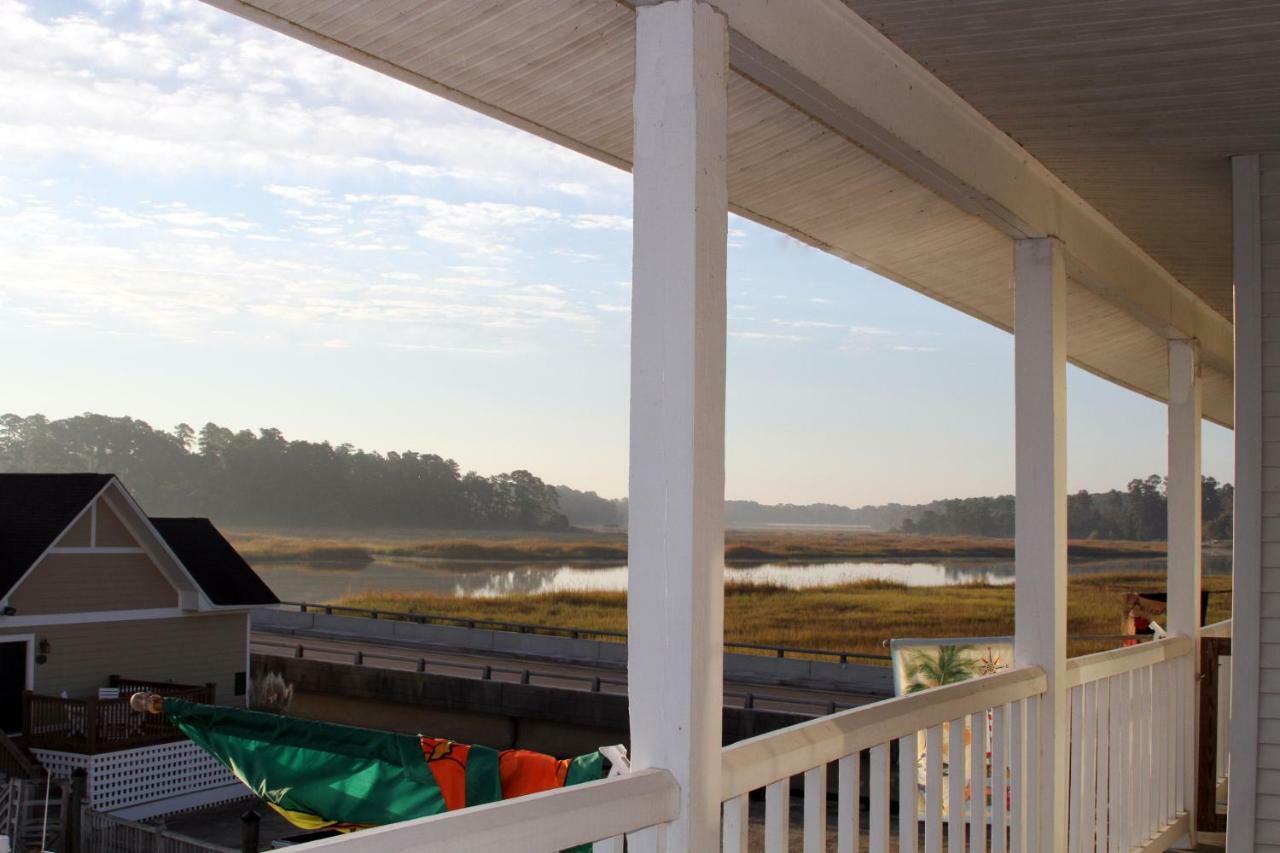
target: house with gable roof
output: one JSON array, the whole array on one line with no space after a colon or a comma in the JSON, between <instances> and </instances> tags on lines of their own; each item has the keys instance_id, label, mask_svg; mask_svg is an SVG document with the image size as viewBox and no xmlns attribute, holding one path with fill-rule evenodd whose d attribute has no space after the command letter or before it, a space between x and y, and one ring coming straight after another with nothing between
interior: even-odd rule
<instances>
[{"instance_id":1,"label":"house with gable roof","mask_svg":"<svg viewBox=\"0 0 1280 853\"><path fill-rule=\"evenodd\" d=\"M128 694L141 689L229 705L247 705L249 682L249 614L253 608L277 604L279 600L207 518L149 518L117 477L109 474L0 474L0 731L58 777L81 767L89 771L90 804L107 811L214 789L235 789L234 779L173 728L128 709ZM166 769L181 771L169 786L146 781L163 775ZM130 774L104 772L113 765L132 767Z\"/></svg>"}]
</instances>

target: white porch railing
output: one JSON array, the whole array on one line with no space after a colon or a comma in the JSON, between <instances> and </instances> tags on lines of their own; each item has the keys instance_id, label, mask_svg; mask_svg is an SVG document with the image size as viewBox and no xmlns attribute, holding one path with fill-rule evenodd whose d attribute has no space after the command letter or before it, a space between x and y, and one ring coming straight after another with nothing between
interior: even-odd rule
<instances>
[{"instance_id":1,"label":"white porch railing","mask_svg":"<svg viewBox=\"0 0 1280 853\"><path fill-rule=\"evenodd\" d=\"M968 823L971 851L986 850L988 819L992 830L992 853L1025 850L1030 822L1024 812L1026 781L1033 776L1036 706L1047 685L1046 675L1037 667L1024 667L999 674L863 706L735 744L725 748L722 783L724 852L741 853L748 849L748 802L751 792L765 789L764 850L768 853L789 849L791 777L804 774L803 850L826 851L828 776L832 762L837 766L837 850L846 853L859 849L862 752L869 752L870 850L888 852L894 832L890 817L891 763L897 751L900 818L896 835L899 851L916 851L918 842L917 798L924 789L924 850L941 851L945 811L950 838L963 838ZM989 796L967 797L970 791L988 792Z\"/></svg>"},{"instance_id":2,"label":"white porch railing","mask_svg":"<svg viewBox=\"0 0 1280 853\"><path fill-rule=\"evenodd\" d=\"M1069 850L1073 853L1100 851L1163 851L1188 830L1188 816L1192 793L1187 788L1188 739L1193 737L1194 706L1190 688L1193 644L1188 637L1176 636L1146 644L1068 660L1066 684L1069 690L1070 724L1070 797L1068 817Z\"/></svg>"},{"instance_id":3,"label":"white porch railing","mask_svg":"<svg viewBox=\"0 0 1280 853\"><path fill-rule=\"evenodd\" d=\"M641 770L632 774L366 830L338 838L305 844L307 850L341 849L342 853L456 853L550 853L592 842L597 853L620 853L623 849L622 836L630 835L636 849L660 850L663 827L678 815L678 787L672 776L664 770Z\"/></svg>"},{"instance_id":4,"label":"white porch railing","mask_svg":"<svg viewBox=\"0 0 1280 853\"><path fill-rule=\"evenodd\" d=\"M1034 797L1028 796L1040 754L1036 723L1048 680L1040 667L1020 667L1006 672L891 699L820 718L725 747L722 754L722 844L724 853L748 851L751 794L764 792L763 850L768 853L790 850L792 781L802 776L802 832L804 853L826 851L829 837L829 786L834 779L837 852L860 850L863 789L870 805L866 829L871 853L959 850L971 853L1016 853L1041 849ZM1191 687L1192 640L1179 636L1068 660L1063 683L1070 711L1068 843L1072 853L1161 852L1189 830L1188 817L1193 794L1186 782L1195 711ZM314 849L341 844L345 853L408 851L439 853L461 849L499 853L546 853L592 842L596 853L662 849L663 828L678 815L678 785L665 770L642 770L631 775L370 830L307 846ZM897 759L897 821L892 820L892 765Z\"/></svg>"}]
</instances>

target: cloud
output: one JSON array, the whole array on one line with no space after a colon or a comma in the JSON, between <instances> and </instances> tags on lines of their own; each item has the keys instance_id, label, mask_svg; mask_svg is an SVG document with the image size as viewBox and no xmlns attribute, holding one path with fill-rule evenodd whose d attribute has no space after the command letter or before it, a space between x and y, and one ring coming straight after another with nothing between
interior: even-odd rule
<instances>
[{"instance_id":1,"label":"cloud","mask_svg":"<svg viewBox=\"0 0 1280 853\"><path fill-rule=\"evenodd\" d=\"M844 324L830 321L800 320L772 319L771 324L796 329L810 328L819 329L835 329L844 328Z\"/></svg>"},{"instance_id":2,"label":"cloud","mask_svg":"<svg viewBox=\"0 0 1280 853\"><path fill-rule=\"evenodd\" d=\"M750 341L775 342L800 342L809 340L809 337L798 335L745 331L743 332L730 332L729 337Z\"/></svg>"},{"instance_id":3,"label":"cloud","mask_svg":"<svg viewBox=\"0 0 1280 853\"><path fill-rule=\"evenodd\" d=\"M536 192L581 199L625 199L630 182L627 174L481 116L428 93L198 3L114 2L99 6L97 14L50 15L41 5L0 0L0 49L6 60L0 71L0 159L48 160L65 157L135 173L192 174L300 178L327 176L400 177L454 181L515 192L533 192L530 175L538 176Z\"/></svg>"},{"instance_id":4,"label":"cloud","mask_svg":"<svg viewBox=\"0 0 1280 853\"><path fill-rule=\"evenodd\" d=\"M584 252L562 248L554 248L549 252L552 256L565 258L574 263L583 263L604 260L604 256L596 253Z\"/></svg>"},{"instance_id":5,"label":"cloud","mask_svg":"<svg viewBox=\"0 0 1280 853\"><path fill-rule=\"evenodd\" d=\"M557 281L551 264L617 264L612 276L627 275L629 175L380 75L191 0L97 0L77 13L53 14L42 3L0 2L0 305L0 313L21 323L80 328L88 333L212 341L281 339L321 349L376 347L494 355L533 350L567 334L590 338L610 315L627 311L594 290Z\"/></svg>"}]
</instances>

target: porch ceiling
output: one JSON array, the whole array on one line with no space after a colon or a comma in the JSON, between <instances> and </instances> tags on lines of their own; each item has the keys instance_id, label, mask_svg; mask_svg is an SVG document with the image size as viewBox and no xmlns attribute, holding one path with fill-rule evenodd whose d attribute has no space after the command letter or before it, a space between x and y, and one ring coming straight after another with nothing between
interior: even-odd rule
<instances>
[{"instance_id":1,"label":"porch ceiling","mask_svg":"<svg viewBox=\"0 0 1280 853\"><path fill-rule=\"evenodd\" d=\"M730 201L734 211L852 261L1003 329L1013 328L1011 233L1059 233L1053 226L1063 215L1087 223L1115 268L1135 271L1100 282L1088 258L1076 258L1068 299L1068 351L1074 364L1159 400L1168 393L1166 337L1195 336L1205 342L1205 416L1230 425L1232 404L1229 312L1229 170L1221 158L1237 140L1222 133L1193 133L1175 100L1160 114L1151 106L1123 111L1128 98L1160 99L1119 85L1084 89L1096 102L1086 114L1062 105L1074 83L1057 88L1052 67L1026 79L1039 82L1043 102L1018 89L1020 72L984 61L981 38L998 60L1036 34L1038 0L965 4L936 0L849 0L945 73L977 104L989 98L997 124L1065 170L1063 177L1109 214L1165 268L1185 277L1202 302L1118 233L1104 233L1108 225L1034 163L1050 211L1046 225L1004 227L998 219L1008 212L986 196L968 204L970 188L959 180L930 182L900 171L915 149L890 166L886 143L872 153L801 97L780 98L757 45L736 32L729 90ZM631 156L631 93L634 70L633 9L618 0L205 0L213 4L625 169ZM1075 62L1082 79L1124 61L1155 78L1192 65L1196 17L1167 16L1185 56L1116 57L1137 48L1122 42L1077 45ZM1247 84L1228 71L1197 89L1203 109L1210 110L1213 92ZM917 26L934 6L952 13L955 30ZM832 0L813 0L819 14L857 18ZM1248 34L1223 28L1213 41L1222 50ZM1280 89L1274 70L1254 88L1254 97ZM995 9L995 17L970 20L954 8ZM735 27L735 0L715 0ZM1026 47L1020 62L1029 67L1038 48ZM997 177L1020 191L1022 176ZM1007 17L1026 10L1021 31ZM1230 102L1242 111L1251 100L1242 94ZM1130 128L1125 148L1117 142L1121 125ZM1015 145L1000 155L1028 158ZM1141 6L1170 6L1161 0L1142 0ZM775 14L762 4L748 14ZM1095 128L1093 114L1113 119Z\"/></svg>"},{"instance_id":2,"label":"porch ceiling","mask_svg":"<svg viewBox=\"0 0 1280 853\"><path fill-rule=\"evenodd\" d=\"M1280 11L1272 0L967 0L844 0L847 4L1022 145L1224 317L1232 318L1230 155L1275 150L1280 143Z\"/></svg>"}]
</instances>

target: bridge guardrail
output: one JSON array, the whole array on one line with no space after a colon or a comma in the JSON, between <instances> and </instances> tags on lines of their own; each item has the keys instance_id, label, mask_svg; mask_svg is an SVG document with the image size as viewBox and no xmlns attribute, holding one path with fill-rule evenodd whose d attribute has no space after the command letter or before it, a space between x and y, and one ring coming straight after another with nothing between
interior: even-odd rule
<instances>
[{"instance_id":1,"label":"bridge guardrail","mask_svg":"<svg viewBox=\"0 0 1280 853\"><path fill-rule=\"evenodd\" d=\"M348 614L371 619L394 619L423 624L430 624L528 634L538 634L579 639L601 638L625 643L627 636L625 632L574 627L554 626L433 614L383 610L342 605L289 601L281 601L282 606L298 608L301 613L313 612L334 615ZM724 642L725 651L746 650L752 652L766 652L777 658L804 657L833 660L845 665L852 660L873 661L879 664L888 664L891 655L862 652L842 651L728 641Z\"/></svg>"},{"instance_id":2,"label":"bridge guardrail","mask_svg":"<svg viewBox=\"0 0 1280 853\"><path fill-rule=\"evenodd\" d=\"M302 643L254 638L253 647L287 650L288 655L296 659L307 659L308 651L316 661L322 656L349 658L353 665L364 666L376 661L411 664L416 672L425 673L430 666L475 672L481 680L495 680L493 676L512 676L512 683L537 686L534 680L544 680L585 684L587 692L600 693L609 687L627 688L627 680L598 676L579 675L571 673L549 673L530 669L454 662L433 662L427 657L413 657L358 649L353 651L313 646L309 648ZM743 709L755 710L759 702L805 709L803 713L818 715L828 714L854 706L829 700L825 702L772 696L758 696L751 692L740 692L725 690L724 698L739 700Z\"/></svg>"}]
</instances>

